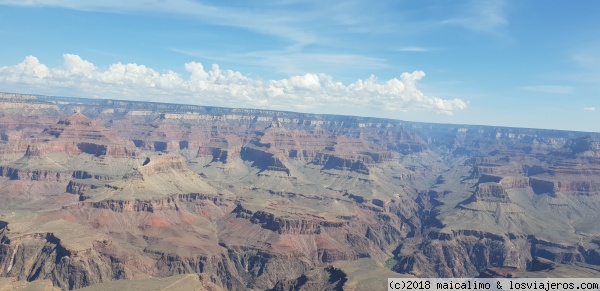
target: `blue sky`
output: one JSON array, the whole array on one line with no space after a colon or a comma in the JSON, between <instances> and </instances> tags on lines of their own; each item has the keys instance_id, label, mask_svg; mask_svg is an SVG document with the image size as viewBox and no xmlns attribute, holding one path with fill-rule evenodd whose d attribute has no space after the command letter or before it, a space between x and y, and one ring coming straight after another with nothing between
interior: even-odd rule
<instances>
[{"instance_id":1,"label":"blue sky","mask_svg":"<svg viewBox=\"0 0 600 291\"><path fill-rule=\"evenodd\" d=\"M329 1L295 0L270 1L116 0L97 1L81 0L0 0L0 91L70 96L157 101L233 107L248 107L309 112L372 116L418 121L600 131L600 1L578 1L576 5L563 1L456 1L452 0L392 1Z\"/></svg>"}]
</instances>

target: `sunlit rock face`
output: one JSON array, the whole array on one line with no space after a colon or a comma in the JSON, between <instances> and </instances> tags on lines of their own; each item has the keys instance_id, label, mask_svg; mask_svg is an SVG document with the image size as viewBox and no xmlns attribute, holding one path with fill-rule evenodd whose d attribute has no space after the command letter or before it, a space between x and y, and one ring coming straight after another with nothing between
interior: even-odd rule
<instances>
[{"instance_id":1,"label":"sunlit rock face","mask_svg":"<svg viewBox=\"0 0 600 291\"><path fill-rule=\"evenodd\" d=\"M107 100L75 99L12 94L0 99L0 152L0 274L12 283L26 282L63 289L97 286L103 288L115 280L130 280L131 284L159 284L149 278L164 278L164 282L186 282L225 290L268 289L275 290L355 288L370 277L417 276L428 277L516 276L542 270L559 270L575 275L600 276L589 266L600 265L598 213L600 206L599 134L529 129L416 123L393 120L345 116L333 116L249 109L235 109Z\"/></svg>"}]
</instances>

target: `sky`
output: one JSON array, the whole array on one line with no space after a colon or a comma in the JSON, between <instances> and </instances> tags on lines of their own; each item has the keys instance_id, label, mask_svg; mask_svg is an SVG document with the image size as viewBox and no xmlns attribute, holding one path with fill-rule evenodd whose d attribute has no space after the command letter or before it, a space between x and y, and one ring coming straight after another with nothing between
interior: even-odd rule
<instances>
[{"instance_id":1,"label":"sky","mask_svg":"<svg viewBox=\"0 0 600 291\"><path fill-rule=\"evenodd\" d=\"M600 132L600 2L592 0L574 2L530 0L405 0L383 1L351 0L338 1L294 0L265 1L133 0L0 0L0 91L61 96L151 101L214 106L239 107L379 117L413 121L558 129Z\"/></svg>"}]
</instances>

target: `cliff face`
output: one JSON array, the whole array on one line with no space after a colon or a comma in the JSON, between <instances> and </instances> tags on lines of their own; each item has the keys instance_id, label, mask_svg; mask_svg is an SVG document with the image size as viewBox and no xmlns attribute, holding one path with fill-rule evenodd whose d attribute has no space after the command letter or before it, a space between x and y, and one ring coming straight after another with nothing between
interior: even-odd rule
<instances>
[{"instance_id":1,"label":"cliff face","mask_svg":"<svg viewBox=\"0 0 600 291\"><path fill-rule=\"evenodd\" d=\"M457 231L450 233L431 232L425 239L420 247L421 252L400 256L394 270L400 272L409 272L422 277L475 277L483 270L490 267L513 267L519 270L525 270L532 259L530 240L526 237L504 236L476 231ZM409 246L401 245L402 249Z\"/></svg>"},{"instance_id":2,"label":"cliff face","mask_svg":"<svg viewBox=\"0 0 600 291\"><path fill-rule=\"evenodd\" d=\"M61 289L72 289L120 279L141 279L196 273L216 287L230 290L263 289L280 290L349 288L357 273L370 273L374 263L384 269L424 277L463 277L533 270L539 257L559 263L600 265L597 211L600 207L599 134L528 129L416 123L384 119L122 101L0 94L0 105L10 109L0 114L0 247L0 276L35 282L42 279ZM340 267L343 260L355 265ZM28 120L21 120L24 112L30 114Z\"/></svg>"},{"instance_id":3,"label":"cliff face","mask_svg":"<svg viewBox=\"0 0 600 291\"><path fill-rule=\"evenodd\" d=\"M0 261L3 267L2 276L15 277L20 280L34 281L40 279L50 279L58 287L64 289L75 289L114 279L125 279L115 269L108 260L93 250L76 253L72 253L62 245L60 240L50 233L17 237L0 245Z\"/></svg>"},{"instance_id":4,"label":"cliff face","mask_svg":"<svg viewBox=\"0 0 600 291\"><path fill-rule=\"evenodd\" d=\"M480 183L477 187L473 195L470 197L469 202L479 202L483 201L486 202L490 202L509 203L510 199L507 192L506 192L504 187L500 184L494 183L486 183L482 184Z\"/></svg>"},{"instance_id":5,"label":"cliff face","mask_svg":"<svg viewBox=\"0 0 600 291\"><path fill-rule=\"evenodd\" d=\"M357 158L347 157L339 157L332 154L320 153L316 155L314 163L318 164L323 165L323 169L327 169L348 170L367 175L369 174L369 169L365 162L372 164L374 163L373 159L369 156L355 157Z\"/></svg>"},{"instance_id":6,"label":"cliff face","mask_svg":"<svg viewBox=\"0 0 600 291\"><path fill-rule=\"evenodd\" d=\"M6 177L12 180L22 180L41 181L60 182L64 182L68 181L72 174L70 172L66 171L40 170L26 169L21 169L15 168L8 166L0 167L0 176Z\"/></svg>"},{"instance_id":7,"label":"cliff face","mask_svg":"<svg viewBox=\"0 0 600 291\"><path fill-rule=\"evenodd\" d=\"M68 117L62 118L55 124L45 128L41 133L28 140L29 144L25 153L25 157L39 157L51 153L63 153L76 154L83 153L98 156L136 156L136 151L132 142L122 139L118 137L97 120L91 120L78 112Z\"/></svg>"},{"instance_id":8,"label":"cliff face","mask_svg":"<svg viewBox=\"0 0 600 291\"><path fill-rule=\"evenodd\" d=\"M140 173L146 175L151 175L163 173L171 171L179 171L186 170L187 166L183 158L179 156L157 156L150 158L151 157L146 158L139 170Z\"/></svg>"},{"instance_id":9,"label":"cliff face","mask_svg":"<svg viewBox=\"0 0 600 291\"><path fill-rule=\"evenodd\" d=\"M274 171L279 171L284 172L289 175L289 169L283 164L282 159L267 151L250 147L242 147L240 153L240 157L244 160L252 162L252 166L257 168L263 171L267 170Z\"/></svg>"},{"instance_id":10,"label":"cliff face","mask_svg":"<svg viewBox=\"0 0 600 291\"><path fill-rule=\"evenodd\" d=\"M50 279L57 286L64 289L77 288L111 280L136 278L142 274L168 276L179 274L198 273L214 274L217 285L227 289L242 290L247 287L264 289L274 287L282 278L282 269L290 276L300 276L305 272L323 263L341 260L354 260L364 257L381 257L383 249L388 248L406 236L411 227L390 215L373 218L369 226L347 220L331 221L279 217L263 211L252 212L234 204L233 200L198 194L182 194L158 200L142 201L119 201L83 202L65 207L54 215L64 217L68 214L81 224L84 217L89 217L86 224L97 231L110 230L116 238L105 240L92 240L89 248L74 248L63 242L61 236L50 233L30 235L13 234L9 230L10 224L3 223L0 251L0 264L4 276L15 277L22 280ZM198 237L186 243L174 241L171 236L165 236L160 233L168 232L176 236L188 236L206 225L206 219L225 221L214 225L220 228L216 234L205 233L205 238ZM132 231L141 232L139 238L127 235L128 246L124 248L115 239ZM259 245L248 244L240 235L245 236L253 234L262 238L257 241ZM134 253L127 249L139 244L142 237L145 247ZM239 233L231 233L232 229L246 228ZM270 243L271 247L260 246L260 243ZM125 220L131 220L125 226L120 223ZM137 227L127 229L131 222ZM179 249L172 248L173 244L179 245ZM307 250L302 252L301 244ZM251 227L255 224L260 230Z\"/></svg>"}]
</instances>

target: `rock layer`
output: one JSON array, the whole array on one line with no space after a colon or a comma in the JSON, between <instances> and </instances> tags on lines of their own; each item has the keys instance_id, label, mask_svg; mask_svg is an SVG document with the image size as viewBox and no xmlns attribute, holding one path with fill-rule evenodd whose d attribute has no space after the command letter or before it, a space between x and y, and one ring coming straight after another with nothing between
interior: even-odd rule
<instances>
[{"instance_id":1,"label":"rock layer","mask_svg":"<svg viewBox=\"0 0 600 291\"><path fill-rule=\"evenodd\" d=\"M137 102L0 94L0 132L0 275L19 281L50 282L60 289L71 289L123 279L138 280L201 273L195 278L216 288L232 290L259 289L336 289L360 286L355 276L383 269L386 278L394 275L390 270L414 276L449 277L498 276L536 271L540 257L562 264L600 265L599 230L596 217L600 204L598 134L547 130L416 123L384 119Z\"/></svg>"}]
</instances>

